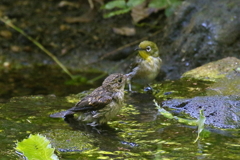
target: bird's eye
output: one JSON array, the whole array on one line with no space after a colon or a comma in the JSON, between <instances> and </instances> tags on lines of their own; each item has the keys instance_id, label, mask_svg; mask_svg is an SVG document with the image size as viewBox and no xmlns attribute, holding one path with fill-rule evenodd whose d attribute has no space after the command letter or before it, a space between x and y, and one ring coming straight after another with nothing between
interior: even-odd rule
<instances>
[{"instance_id":1,"label":"bird's eye","mask_svg":"<svg viewBox=\"0 0 240 160\"><path fill-rule=\"evenodd\" d=\"M122 81L122 79L119 79L118 82L121 83Z\"/></svg>"},{"instance_id":2,"label":"bird's eye","mask_svg":"<svg viewBox=\"0 0 240 160\"><path fill-rule=\"evenodd\" d=\"M151 51L151 47L149 45L147 48L146 46L146 51L149 52Z\"/></svg>"}]
</instances>

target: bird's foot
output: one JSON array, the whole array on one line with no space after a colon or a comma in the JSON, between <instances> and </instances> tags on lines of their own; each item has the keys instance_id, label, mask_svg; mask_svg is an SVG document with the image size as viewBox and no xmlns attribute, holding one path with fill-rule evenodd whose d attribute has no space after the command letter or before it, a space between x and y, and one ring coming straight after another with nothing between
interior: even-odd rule
<instances>
[{"instance_id":1,"label":"bird's foot","mask_svg":"<svg viewBox=\"0 0 240 160\"><path fill-rule=\"evenodd\" d=\"M94 131L95 131L99 134L101 134L102 130L97 128L96 126L94 127L92 127Z\"/></svg>"},{"instance_id":2,"label":"bird's foot","mask_svg":"<svg viewBox=\"0 0 240 160\"><path fill-rule=\"evenodd\" d=\"M139 93L136 91L131 91L133 90L129 91L129 93L134 94Z\"/></svg>"},{"instance_id":3,"label":"bird's foot","mask_svg":"<svg viewBox=\"0 0 240 160\"><path fill-rule=\"evenodd\" d=\"M152 93L153 91L152 87L148 86L149 87L145 87L144 90L144 91L148 93Z\"/></svg>"},{"instance_id":4,"label":"bird's foot","mask_svg":"<svg viewBox=\"0 0 240 160\"><path fill-rule=\"evenodd\" d=\"M101 134L102 130L97 128L98 125L99 127L99 124L95 122L91 122L93 123L87 123L87 125L91 126L91 128L99 134Z\"/></svg>"},{"instance_id":5,"label":"bird's foot","mask_svg":"<svg viewBox=\"0 0 240 160\"><path fill-rule=\"evenodd\" d=\"M98 126L99 124L95 122L91 122L93 123L87 123L87 125L94 127Z\"/></svg>"}]
</instances>

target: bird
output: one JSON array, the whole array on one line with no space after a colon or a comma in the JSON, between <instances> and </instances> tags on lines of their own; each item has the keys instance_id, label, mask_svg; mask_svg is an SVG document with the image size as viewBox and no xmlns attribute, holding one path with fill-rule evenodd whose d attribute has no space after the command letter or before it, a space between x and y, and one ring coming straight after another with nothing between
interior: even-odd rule
<instances>
[{"instance_id":1,"label":"bird","mask_svg":"<svg viewBox=\"0 0 240 160\"><path fill-rule=\"evenodd\" d=\"M80 121L85 123L88 125L93 127L106 123L117 115L124 104L124 89L126 81L126 75L119 73L113 73L115 74L110 74L103 82L101 86L97 88L88 95L83 98L73 107L65 111L60 112L50 115L50 117L55 118L61 118L74 117L74 114L78 116L75 116L77 121Z\"/></svg>"},{"instance_id":2,"label":"bird","mask_svg":"<svg viewBox=\"0 0 240 160\"><path fill-rule=\"evenodd\" d=\"M132 66L132 70L128 73L126 74L127 78L127 82L129 86L129 91L132 91L131 86L131 81L141 84L145 85L149 85L157 76L160 70L162 64L162 60L159 56L159 50L157 46L154 42L146 40L144 40L139 44L138 48L134 49L138 51L138 55L136 57L135 62Z\"/></svg>"}]
</instances>

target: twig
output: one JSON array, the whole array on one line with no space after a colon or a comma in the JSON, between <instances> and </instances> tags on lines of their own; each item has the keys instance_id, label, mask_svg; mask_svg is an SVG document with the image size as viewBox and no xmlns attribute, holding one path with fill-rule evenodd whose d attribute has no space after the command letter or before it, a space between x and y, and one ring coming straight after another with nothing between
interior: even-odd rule
<instances>
[{"instance_id":1,"label":"twig","mask_svg":"<svg viewBox=\"0 0 240 160\"><path fill-rule=\"evenodd\" d=\"M107 75L107 73L104 73L88 81L89 84L92 84L96 81Z\"/></svg>"},{"instance_id":2,"label":"twig","mask_svg":"<svg viewBox=\"0 0 240 160\"><path fill-rule=\"evenodd\" d=\"M161 30L159 30L154 33L150 35L137 40L127 44L116 49L112 51L107 53L100 57L100 61L101 60L109 56L114 54L119 51L123 49L133 45L136 44L137 44L142 41L154 36L158 34Z\"/></svg>"},{"instance_id":3,"label":"twig","mask_svg":"<svg viewBox=\"0 0 240 160\"><path fill-rule=\"evenodd\" d=\"M94 8L94 4L92 0L88 0L88 2L90 6L91 10L92 9Z\"/></svg>"},{"instance_id":4,"label":"twig","mask_svg":"<svg viewBox=\"0 0 240 160\"><path fill-rule=\"evenodd\" d=\"M1 21L7 25L8 26L12 28L20 33L35 44L37 46L44 52L54 60L63 70L63 71L71 77L71 79L74 79L74 77L67 69L57 58L56 56L55 56L50 52L43 46L38 42L36 40L29 36L22 30L14 25L11 21L12 20L0 18L0 22Z\"/></svg>"}]
</instances>

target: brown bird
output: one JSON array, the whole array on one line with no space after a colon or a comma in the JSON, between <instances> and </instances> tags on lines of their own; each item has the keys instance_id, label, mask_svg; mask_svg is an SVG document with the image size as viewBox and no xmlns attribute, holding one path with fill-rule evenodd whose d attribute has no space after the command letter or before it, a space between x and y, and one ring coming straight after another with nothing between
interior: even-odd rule
<instances>
[{"instance_id":1,"label":"brown bird","mask_svg":"<svg viewBox=\"0 0 240 160\"><path fill-rule=\"evenodd\" d=\"M116 73L117 74L112 74L107 77L103 82L101 86L97 88L91 93L82 99L73 107L65 111L60 112L50 115L50 117L57 118L65 118L69 116L73 116L74 114L78 114L77 120L79 121L86 122L88 125L93 126L97 126L97 125L105 123L116 116L120 110L123 105L124 101L124 89L126 81L126 77L124 74Z\"/></svg>"}]
</instances>

